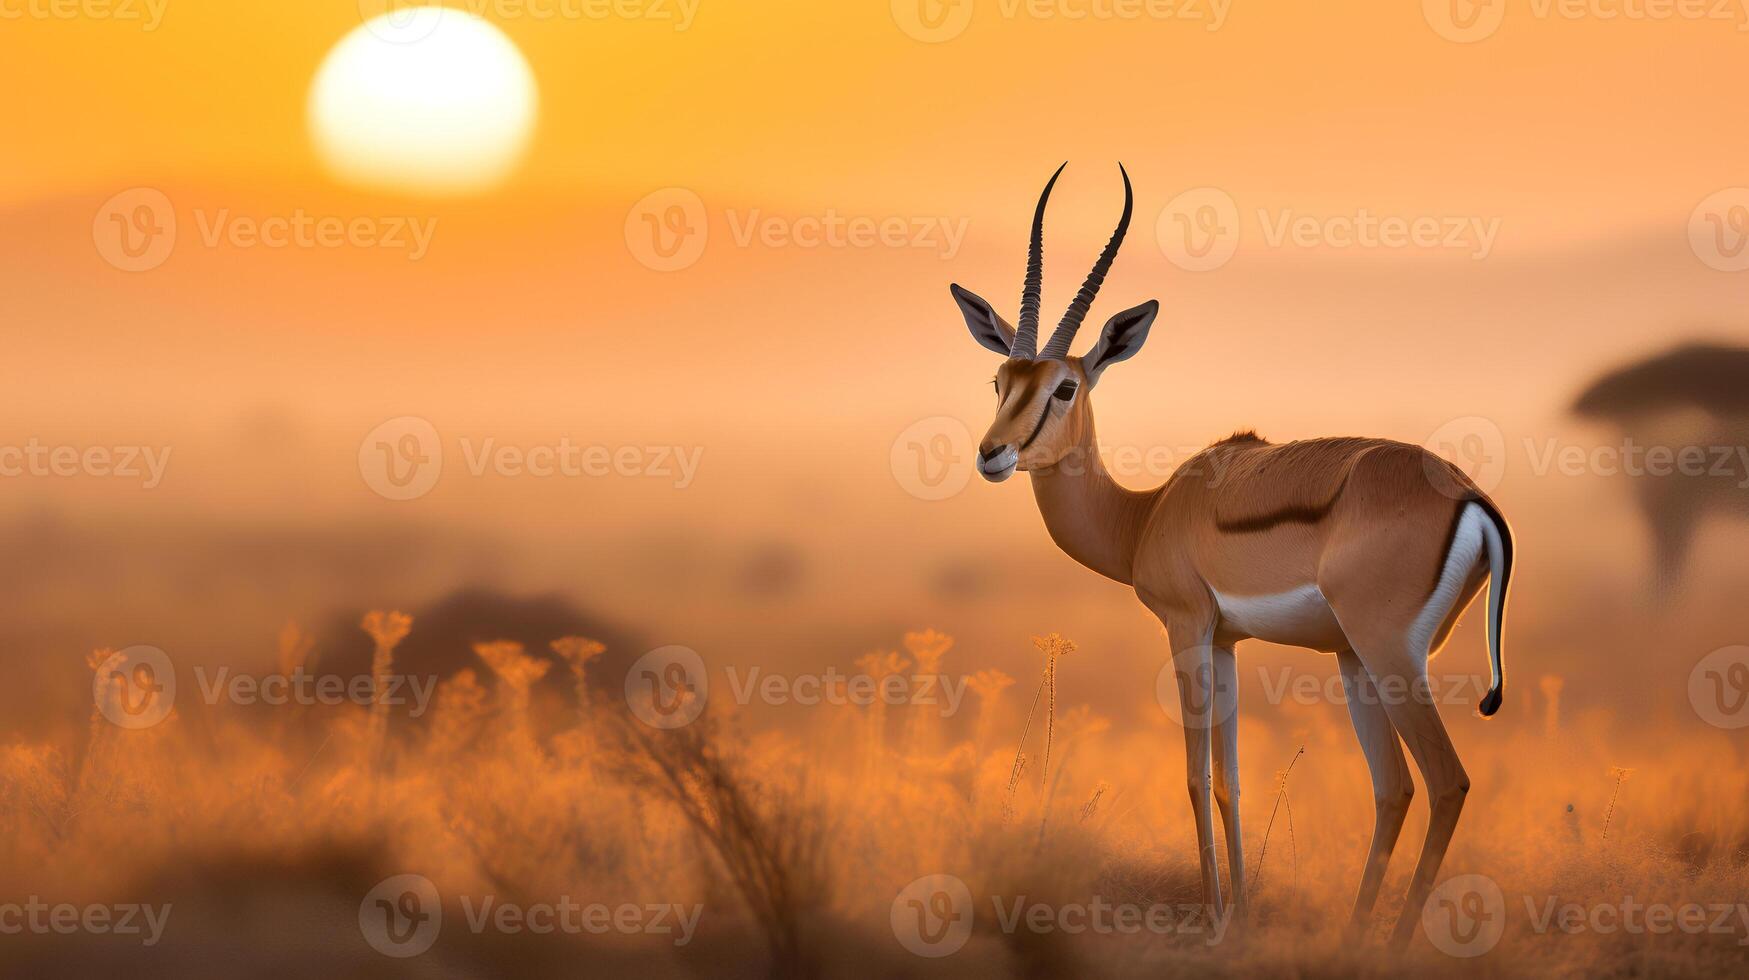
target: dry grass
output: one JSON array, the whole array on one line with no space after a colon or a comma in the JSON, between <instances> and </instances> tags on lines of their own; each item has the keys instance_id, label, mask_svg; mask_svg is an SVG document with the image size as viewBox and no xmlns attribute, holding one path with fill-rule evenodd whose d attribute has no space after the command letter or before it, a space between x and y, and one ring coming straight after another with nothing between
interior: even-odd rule
<instances>
[{"instance_id":1,"label":"dry grass","mask_svg":"<svg viewBox=\"0 0 1749 980\"><path fill-rule=\"evenodd\" d=\"M1059 660L1067 641L1042 640L1043 763L1033 772L1020 754L1026 706L1005 704L1006 675L947 661L952 639L929 631L905 637L907 656L882 652L861 662L869 672L967 676L973 696L959 718L916 706L819 706L762 729L718 699L692 727L657 732L630 718L613 682L591 689L585 667L602 649L583 637L554 638L577 686L576 725L543 740L529 726L528 685L546 668L514 644L479 644L481 671L463 671L440 684L430 718L415 726L375 705L282 710L275 718L190 700L160 726L128 732L96 719L78 746L23 742L0 749L0 901L38 895L71 902L173 901L177 910L163 944L149 951L101 937L4 936L0 959L16 970L181 975L237 971L210 958L216 943L238 958L349 976L485 973L568 976L597 969L656 975L1220 975L1393 974L1585 976L1706 975L1749 967L1749 923L1732 918L1730 934L1537 931L1525 904L1736 903L1749 894L1749 783L1737 744L1724 734L1668 733L1638 750L1665 762L1612 776L1618 734L1605 721L1566 721L1544 733L1541 716L1499 736L1458 738L1475 784L1446 873L1489 873L1508 897L1505 938L1481 960L1452 960L1421 939L1402 961L1340 935L1371 829L1370 786L1338 705L1288 739L1245 712L1240 749L1249 788L1294 757L1291 801L1272 830L1271 794L1254 791L1244 819L1258 876L1247 921L1212 946L1200 934L1110 935L1000 928L993 903L1193 905L1199 900L1178 733L1168 722L1124 729L1081 708L1050 712L1058 674L1090 669L1087 656ZM428 876L444 896L704 905L698 939L683 948L662 937L470 934L453 907L437 947L412 961L389 960L368 948L357 930L357 903L378 879L406 871ZM940 961L911 955L888 924L894 895L916 877L937 872L959 876L973 894L976 926L966 948ZM1426 816L1418 799L1386 883L1378 932L1396 912ZM366 623L379 642L378 677L387 674L406 624L381 616ZM295 628L281 634L281 670L302 666L309 649Z\"/></svg>"}]
</instances>

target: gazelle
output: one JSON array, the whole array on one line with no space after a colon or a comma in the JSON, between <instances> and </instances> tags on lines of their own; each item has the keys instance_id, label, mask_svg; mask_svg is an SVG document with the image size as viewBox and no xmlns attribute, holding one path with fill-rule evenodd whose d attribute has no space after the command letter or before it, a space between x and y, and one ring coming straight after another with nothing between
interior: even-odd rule
<instances>
[{"instance_id":1,"label":"gazelle","mask_svg":"<svg viewBox=\"0 0 1749 980\"><path fill-rule=\"evenodd\" d=\"M1381 439L1335 438L1272 444L1248 432L1228 438L1187 461L1158 489L1137 492L1119 485L1101 465L1089 396L1107 368L1139 351L1159 310L1154 300L1111 316L1088 354L1072 357L1069 347L1121 245L1132 214L1131 182L1120 166L1126 194L1121 220L1051 337L1038 350L1043 216L1060 167L1037 202L1017 326L1011 326L985 300L955 284L950 288L976 341L1005 358L995 375L997 414L978 450L977 469L992 483L1027 470L1047 529L1057 546L1084 566L1130 587L1165 627L1171 647L1186 741L1188 786L1198 839L1204 901L1218 912L1224 907L1214 847L1212 795L1224 826L1232 900L1242 906L1245 880L1239 815L1236 642L1252 637L1336 654L1352 722L1370 769L1376 802L1373 838L1352 910L1351 927L1365 928L1414 791L1399 739L1418 765L1430 800L1431 820L1391 944L1408 943L1453 834L1470 782L1429 694L1426 665L1487 578L1491 581L1487 614L1491 685L1478 710L1492 716L1502 703L1501 629L1512 560L1512 533L1498 509L1462 472L1421 447Z\"/></svg>"}]
</instances>

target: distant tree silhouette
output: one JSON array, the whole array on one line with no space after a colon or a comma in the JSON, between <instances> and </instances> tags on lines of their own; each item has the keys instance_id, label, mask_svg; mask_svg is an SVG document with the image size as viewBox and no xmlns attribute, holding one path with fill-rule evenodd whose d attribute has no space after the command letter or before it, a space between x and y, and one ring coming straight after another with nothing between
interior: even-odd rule
<instances>
[{"instance_id":1,"label":"distant tree silhouette","mask_svg":"<svg viewBox=\"0 0 1749 980\"><path fill-rule=\"evenodd\" d=\"M1631 473L1634 492L1653 539L1655 588L1665 595L1681 583L1696 529L1703 518L1715 513L1749 520L1749 446L1749 349L1695 342L1623 366L1596 379L1577 398L1572 408L1578 416L1607 422L1640 447L1689 455L1689 471ZM1692 461L1704 460L1696 473Z\"/></svg>"}]
</instances>

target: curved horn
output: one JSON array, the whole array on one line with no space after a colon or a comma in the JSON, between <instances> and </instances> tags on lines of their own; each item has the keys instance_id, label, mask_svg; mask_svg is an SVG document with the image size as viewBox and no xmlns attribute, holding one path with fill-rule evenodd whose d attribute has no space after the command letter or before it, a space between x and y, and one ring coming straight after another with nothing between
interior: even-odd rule
<instances>
[{"instance_id":1,"label":"curved horn","mask_svg":"<svg viewBox=\"0 0 1749 980\"><path fill-rule=\"evenodd\" d=\"M1131 219L1133 207L1133 193L1127 173L1120 163L1120 172L1123 178L1125 194L1124 208L1119 222L1110 239L1072 301L1061 322L1038 357L1060 359L1066 357L1075 335L1090 308L1124 238Z\"/></svg>"},{"instance_id":2,"label":"curved horn","mask_svg":"<svg viewBox=\"0 0 1749 980\"><path fill-rule=\"evenodd\" d=\"M1041 303L1042 275L1042 242L1043 222L1047 201L1058 177L1066 166L1066 161L1055 172L1042 193L1035 210L1028 256L1028 263L1015 338L1011 348L1011 357L1029 359L1035 356Z\"/></svg>"}]
</instances>

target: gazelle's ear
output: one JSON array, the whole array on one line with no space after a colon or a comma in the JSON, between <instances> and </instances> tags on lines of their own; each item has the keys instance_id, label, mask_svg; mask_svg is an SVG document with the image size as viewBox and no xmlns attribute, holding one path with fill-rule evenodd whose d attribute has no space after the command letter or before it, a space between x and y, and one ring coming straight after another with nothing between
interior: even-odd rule
<instances>
[{"instance_id":1,"label":"gazelle's ear","mask_svg":"<svg viewBox=\"0 0 1749 980\"><path fill-rule=\"evenodd\" d=\"M1127 359L1140 349L1159 310L1158 300L1150 301L1114 315L1107 321L1095 346L1083 359L1083 368L1090 384L1094 383L1107 365Z\"/></svg>"},{"instance_id":2,"label":"gazelle's ear","mask_svg":"<svg viewBox=\"0 0 1749 980\"><path fill-rule=\"evenodd\" d=\"M950 289L965 318L967 325L975 339L986 348L1005 356L1010 355L1016 331L984 299L956 284L951 284Z\"/></svg>"}]
</instances>

